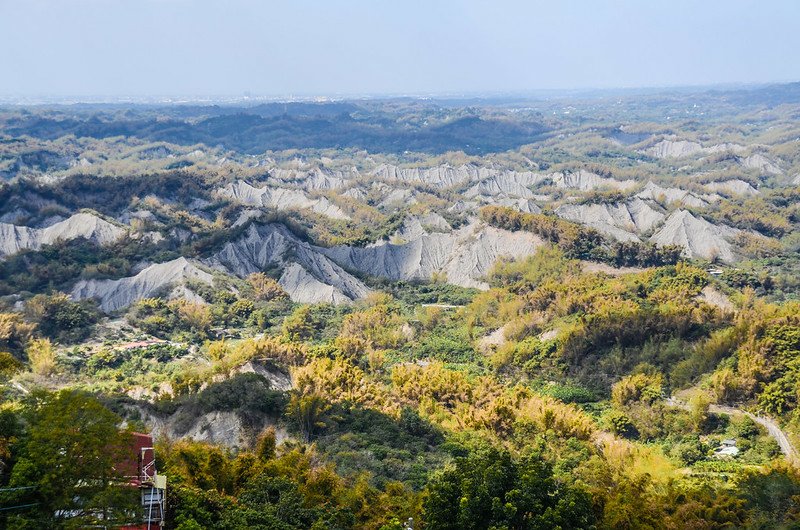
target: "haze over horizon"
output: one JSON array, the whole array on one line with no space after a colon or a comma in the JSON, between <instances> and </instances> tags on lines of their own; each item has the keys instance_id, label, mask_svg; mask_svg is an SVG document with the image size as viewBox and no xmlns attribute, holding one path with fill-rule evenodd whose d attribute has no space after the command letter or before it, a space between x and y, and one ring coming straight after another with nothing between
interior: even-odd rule
<instances>
[{"instance_id":1,"label":"haze over horizon","mask_svg":"<svg viewBox=\"0 0 800 530\"><path fill-rule=\"evenodd\" d=\"M747 0L646 4L629 0L561 3L506 1L489 3L472 0L428 3L417 0L395 4L350 0L323 2L308 0L288 3L235 0L221 4L206 0L106 0L28 1L0 0L0 44L6 52L4 74L0 79L0 95L23 97L155 96L330 96L357 95L518 93L535 91L754 84L800 80L800 34L793 29L800 16L800 3L784 0L762 3Z\"/></svg>"}]
</instances>

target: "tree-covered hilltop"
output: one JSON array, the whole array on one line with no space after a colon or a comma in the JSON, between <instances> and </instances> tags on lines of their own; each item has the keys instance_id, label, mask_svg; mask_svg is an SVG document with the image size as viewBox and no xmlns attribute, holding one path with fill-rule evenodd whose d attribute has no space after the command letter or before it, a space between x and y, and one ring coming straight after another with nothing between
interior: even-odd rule
<instances>
[{"instance_id":1,"label":"tree-covered hilltop","mask_svg":"<svg viewBox=\"0 0 800 530\"><path fill-rule=\"evenodd\" d=\"M523 119L510 120L504 112L485 112L475 108L443 108L437 105L401 105L400 111L367 104L286 104L280 103L233 109L222 107L187 107L166 118L162 109L142 109L133 115L100 108L98 112L76 112L56 107L43 114L12 113L3 120L3 129L7 134L49 140L70 136L102 139L126 136L153 142L166 142L183 145L204 144L250 154L258 154L268 150L283 150L313 148L354 148L377 152L398 153L409 151L437 154L463 148L467 153L476 154L516 148L546 136L548 129L539 113L531 113ZM27 163L41 163L41 158L31 157Z\"/></svg>"},{"instance_id":2,"label":"tree-covered hilltop","mask_svg":"<svg viewBox=\"0 0 800 530\"><path fill-rule=\"evenodd\" d=\"M92 461L94 448L110 445L129 430L160 424L159 469L170 477L168 516L175 528L399 528L411 516L418 528L686 528L746 527L793 524L800 477L767 430L744 415L715 412L717 405L730 405L776 419L796 445L792 361L800 328L796 303L771 304L758 300L750 289L735 291L705 271L684 263L619 275L587 271L554 245L525 260L499 262L490 273L487 292L442 290L436 303L420 303L412 293L436 291L436 286L402 286L407 301L384 293L349 306L291 304L274 281L254 276L237 297L223 290L189 312L186 304L149 298L132 308L118 338L61 350L44 338L25 343L25 336L42 336L49 328L4 314L6 362L2 430L2 479L4 487L33 487L4 494L4 506L38 503L47 509L3 514L5 526L69 524L52 518L77 502L88 507L106 503L125 514L124 497L110 484L96 491L80 487L73 474L113 475L113 461ZM172 342L125 342L128 324ZM88 469L54 465L67 446ZM97 512L87 508L68 523L95 524ZM735 440L736 457L718 458L717 451L729 439ZM219 325L240 335L214 339ZM57 296L36 303L43 307L67 303ZM25 395L21 388L52 388Z\"/></svg>"}]
</instances>

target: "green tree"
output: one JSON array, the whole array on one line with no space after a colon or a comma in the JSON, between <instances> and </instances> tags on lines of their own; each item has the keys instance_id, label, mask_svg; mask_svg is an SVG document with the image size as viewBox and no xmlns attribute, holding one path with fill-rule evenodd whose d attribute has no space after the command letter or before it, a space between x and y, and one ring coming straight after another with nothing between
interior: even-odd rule
<instances>
[{"instance_id":1,"label":"green tree","mask_svg":"<svg viewBox=\"0 0 800 530\"><path fill-rule=\"evenodd\" d=\"M0 381L1 381L12 376L23 367L22 363L15 358L12 354L8 352L0 351Z\"/></svg>"},{"instance_id":2,"label":"green tree","mask_svg":"<svg viewBox=\"0 0 800 530\"><path fill-rule=\"evenodd\" d=\"M26 351L32 371L37 374L46 376L52 374L56 368L56 355L54 347L49 339L35 339L30 342Z\"/></svg>"},{"instance_id":3,"label":"green tree","mask_svg":"<svg viewBox=\"0 0 800 530\"><path fill-rule=\"evenodd\" d=\"M29 319L37 324L40 332L51 339L69 342L77 342L87 337L91 332L93 326L99 318L97 312L87 301L79 302L73 302L68 295L61 293L57 293L50 295L35 295L26 305L25 312Z\"/></svg>"},{"instance_id":4,"label":"green tree","mask_svg":"<svg viewBox=\"0 0 800 530\"><path fill-rule=\"evenodd\" d=\"M795 528L800 514L800 476L796 470L788 466L779 465L766 470L747 470L737 483L737 493L745 501L747 508L751 509L752 528Z\"/></svg>"},{"instance_id":5,"label":"green tree","mask_svg":"<svg viewBox=\"0 0 800 530\"><path fill-rule=\"evenodd\" d=\"M6 409L0 409L0 484L5 483L5 479L13 461L14 453L13 449L17 440L21 434L21 425L18 416L14 411ZM0 527L2 527L2 519L0 519Z\"/></svg>"},{"instance_id":6,"label":"green tree","mask_svg":"<svg viewBox=\"0 0 800 530\"><path fill-rule=\"evenodd\" d=\"M710 401L709 397L703 392L697 391L689 398L689 414L693 427L698 431L702 431L708 420Z\"/></svg>"},{"instance_id":7,"label":"green tree","mask_svg":"<svg viewBox=\"0 0 800 530\"><path fill-rule=\"evenodd\" d=\"M313 338L315 330L313 317L310 306L304 305L297 309L283 321L283 334L288 340L295 341L305 341Z\"/></svg>"},{"instance_id":8,"label":"green tree","mask_svg":"<svg viewBox=\"0 0 800 530\"><path fill-rule=\"evenodd\" d=\"M610 430L619 436L630 438L636 438L639 434L637 429L632 420L627 415L620 411L612 410L605 415L605 420Z\"/></svg>"},{"instance_id":9,"label":"green tree","mask_svg":"<svg viewBox=\"0 0 800 530\"><path fill-rule=\"evenodd\" d=\"M322 419L329 406L326 400L321 396L317 394L302 395L296 394L291 399L287 412L289 416L295 423L303 436L305 442L309 443L318 428L323 426Z\"/></svg>"},{"instance_id":10,"label":"green tree","mask_svg":"<svg viewBox=\"0 0 800 530\"><path fill-rule=\"evenodd\" d=\"M256 300L265 301L269 301L288 297L287 293L277 281L260 272L251 274L246 278L253 290Z\"/></svg>"},{"instance_id":11,"label":"green tree","mask_svg":"<svg viewBox=\"0 0 800 530\"><path fill-rule=\"evenodd\" d=\"M31 324L24 321L19 313L0 313L0 349L7 350L16 354L21 353L30 339L36 327L35 324Z\"/></svg>"},{"instance_id":12,"label":"green tree","mask_svg":"<svg viewBox=\"0 0 800 530\"><path fill-rule=\"evenodd\" d=\"M259 459L266 461L275 458L276 454L277 439L276 438L276 432L274 427L270 427L261 432L258 438L255 449L255 453Z\"/></svg>"},{"instance_id":13,"label":"green tree","mask_svg":"<svg viewBox=\"0 0 800 530\"><path fill-rule=\"evenodd\" d=\"M129 433L118 428L121 419L88 394L72 390L64 390L54 394L36 394L31 400L27 413L30 428L23 440L19 458L11 473L10 486L35 486L33 493L25 492L26 498L21 500L37 504L36 509L14 516L9 527L72 528L94 524L112 525L129 521L136 513L137 491L125 485L124 475L131 472L123 463L137 462Z\"/></svg>"},{"instance_id":14,"label":"green tree","mask_svg":"<svg viewBox=\"0 0 800 530\"><path fill-rule=\"evenodd\" d=\"M491 448L474 452L468 456L456 458L455 463L437 474L428 485L423 506L426 528L430 530L475 530L493 528L520 530L563 528L579 529L594 527L594 520L590 497L582 490L570 487L555 480L549 467L537 454L516 460L505 450Z\"/></svg>"}]
</instances>

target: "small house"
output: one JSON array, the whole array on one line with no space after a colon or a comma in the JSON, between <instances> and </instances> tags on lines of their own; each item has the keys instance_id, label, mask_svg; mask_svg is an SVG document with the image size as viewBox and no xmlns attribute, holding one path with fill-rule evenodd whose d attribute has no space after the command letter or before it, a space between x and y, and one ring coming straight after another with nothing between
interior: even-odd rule
<instances>
[{"instance_id":1,"label":"small house","mask_svg":"<svg viewBox=\"0 0 800 530\"><path fill-rule=\"evenodd\" d=\"M716 458L732 458L738 455L740 451L738 447L736 447L736 439L726 439L722 440L721 444L714 452L713 456Z\"/></svg>"}]
</instances>

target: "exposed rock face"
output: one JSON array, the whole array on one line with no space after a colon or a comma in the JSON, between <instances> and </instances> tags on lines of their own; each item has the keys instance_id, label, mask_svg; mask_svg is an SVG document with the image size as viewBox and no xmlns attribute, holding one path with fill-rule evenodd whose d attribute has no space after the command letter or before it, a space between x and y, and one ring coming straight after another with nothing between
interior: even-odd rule
<instances>
[{"instance_id":1,"label":"exposed rock face","mask_svg":"<svg viewBox=\"0 0 800 530\"><path fill-rule=\"evenodd\" d=\"M461 213L470 212L476 210L481 205L476 201L468 201L458 200L453 205L448 208L448 211L454 213Z\"/></svg>"},{"instance_id":2,"label":"exposed rock face","mask_svg":"<svg viewBox=\"0 0 800 530\"><path fill-rule=\"evenodd\" d=\"M566 219L589 226L620 241L638 241L639 239L636 234L648 231L663 220L664 215L652 208L642 199L635 198L624 203L608 204L566 204L556 209L556 214Z\"/></svg>"},{"instance_id":3,"label":"exposed rock face","mask_svg":"<svg viewBox=\"0 0 800 530\"><path fill-rule=\"evenodd\" d=\"M718 153L722 152L735 153L741 153L745 151L747 147L737 144L731 143L723 143L704 148L707 153Z\"/></svg>"},{"instance_id":4,"label":"exposed rock face","mask_svg":"<svg viewBox=\"0 0 800 530\"><path fill-rule=\"evenodd\" d=\"M543 243L538 237L526 232L511 232L498 229L474 221L460 229L449 233L438 233L426 234L404 244L378 243L364 248L339 246L321 251L345 267L374 276L397 280L430 279L435 273L445 273L449 283L466 287L487 288L482 279L490 268L500 256L521 257L531 254Z\"/></svg>"},{"instance_id":5,"label":"exposed rock face","mask_svg":"<svg viewBox=\"0 0 800 530\"><path fill-rule=\"evenodd\" d=\"M738 153L743 151L746 147L736 144L728 143L715 145L708 147L703 147L700 143L691 141L670 139L664 139L642 151L643 153L653 157L662 159L669 158L682 158L694 155L719 153L720 152L729 152Z\"/></svg>"},{"instance_id":6,"label":"exposed rock face","mask_svg":"<svg viewBox=\"0 0 800 530\"><path fill-rule=\"evenodd\" d=\"M238 373L255 373L265 378L269 383L270 389L286 392L292 389L293 385L291 375L287 372L274 366L252 359L234 371Z\"/></svg>"},{"instance_id":7,"label":"exposed rock face","mask_svg":"<svg viewBox=\"0 0 800 530\"><path fill-rule=\"evenodd\" d=\"M682 140L663 140L642 151L647 155L657 158L681 158L702 152L704 148L700 143Z\"/></svg>"},{"instance_id":8,"label":"exposed rock face","mask_svg":"<svg viewBox=\"0 0 800 530\"><path fill-rule=\"evenodd\" d=\"M505 335L507 324L484 336L478 341L478 348L485 353L488 353L503 345L507 342Z\"/></svg>"},{"instance_id":9,"label":"exposed rock face","mask_svg":"<svg viewBox=\"0 0 800 530\"><path fill-rule=\"evenodd\" d=\"M711 285L707 285L702 290L698 298L699 299L711 305L718 307L724 311L731 312L735 311L735 306L730 300L728 296L721 292Z\"/></svg>"},{"instance_id":10,"label":"exposed rock face","mask_svg":"<svg viewBox=\"0 0 800 530\"><path fill-rule=\"evenodd\" d=\"M400 183L390 185L380 181L374 181L367 183L360 183L351 187L345 191L340 195L362 202L372 204L382 209L387 210L416 204L420 195L419 191Z\"/></svg>"},{"instance_id":11,"label":"exposed rock face","mask_svg":"<svg viewBox=\"0 0 800 530\"><path fill-rule=\"evenodd\" d=\"M342 188L351 180L360 177L358 172L354 167L348 171L331 171L320 168L316 168L309 170L287 169L277 168L269 171L270 176L280 181L282 185L295 186L307 190L334 190Z\"/></svg>"},{"instance_id":12,"label":"exposed rock face","mask_svg":"<svg viewBox=\"0 0 800 530\"><path fill-rule=\"evenodd\" d=\"M322 253L318 248L300 240L283 225L274 223L266 225L251 224L243 235L235 241L228 242L208 263L213 266L225 269L241 277L272 267L281 267L285 270L278 281L294 301L306 303L342 303L366 296L370 291L362 282L347 272Z\"/></svg>"},{"instance_id":13,"label":"exposed rock face","mask_svg":"<svg viewBox=\"0 0 800 530\"><path fill-rule=\"evenodd\" d=\"M471 198L477 196L487 196L491 197L506 196L517 197L529 199L533 198L534 194L530 188L539 184L546 180L548 176L530 172L515 172L511 171L494 175L479 182L464 193L466 197Z\"/></svg>"},{"instance_id":14,"label":"exposed rock face","mask_svg":"<svg viewBox=\"0 0 800 530\"><path fill-rule=\"evenodd\" d=\"M684 210L678 210L669 216L662 227L649 239L658 246L673 245L681 245L684 249L684 255L691 258L718 259L727 263L735 262L736 257L732 246L728 240L736 235L739 230L726 226L717 226Z\"/></svg>"},{"instance_id":15,"label":"exposed rock face","mask_svg":"<svg viewBox=\"0 0 800 530\"><path fill-rule=\"evenodd\" d=\"M740 179L733 179L724 181L707 183L703 186L710 191L723 193L729 195L755 196L760 192L749 183Z\"/></svg>"},{"instance_id":16,"label":"exposed rock face","mask_svg":"<svg viewBox=\"0 0 800 530\"><path fill-rule=\"evenodd\" d=\"M503 206L512 208L524 213L541 213L541 208L532 200L520 198L500 198L489 202L491 202L499 206Z\"/></svg>"},{"instance_id":17,"label":"exposed rock face","mask_svg":"<svg viewBox=\"0 0 800 530\"><path fill-rule=\"evenodd\" d=\"M290 263L285 269L279 280L279 282L287 292L293 301L305 303L326 303L337 304L349 302L356 298L362 297L368 291L365 286L352 277L348 283L340 280L336 282L348 289L347 293L337 286L328 284L319 280L303 267L297 263ZM347 274L342 271L341 275Z\"/></svg>"},{"instance_id":18,"label":"exposed rock face","mask_svg":"<svg viewBox=\"0 0 800 530\"><path fill-rule=\"evenodd\" d=\"M342 196L357 200L357 201L366 202L368 194L362 187L352 187L341 193Z\"/></svg>"},{"instance_id":19,"label":"exposed rock face","mask_svg":"<svg viewBox=\"0 0 800 530\"><path fill-rule=\"evenodd\" d=\"M127 210L122 213L117 219L118 221L129 225L134 219L155 224L159 224L156 216L149 210L140 209L140 210L129 211Z\"/></svg>"},{"instance_id":20,"label":"exposed rock face","mask_svg":"<svg viewBox=\"0 0 800 530\"><path fill-rule=\"evenodd\" d=\"M377 167L373 173L377 177L385 180L409 184L423 184L436 188L443 189L475 183L464 195L469 198L478 197L515 197L533 199L535 195L530 188L550 181L557 187L567 189L590 190L603 188L625 190L635 186L635 180L620 181L583 170L571 172L559 172L548 175L526 171L503 170L494 168L480 167L471 164L463 165L457 168L447 165L438 166L433 168L401 168L384 164Z\"/></svg>"},{"instance_id":21,"label":"exposed rock face","mask_svg":"<svg viewBox=\"0 0 800 530\"><path fill-rule=\"evenodd\" d=\"M192 424L187 432L182 435L182 438L198 441L221 445L228 447L247 447L247 440L244 434L245 430L241 419L235 412L223 411L215 411L207 414L200 417Z\"/></svg>"},{"instance_id":22,"label":"exposed rock face","mask_svg":"<svg viewBox=\"0 0 800 530\"><path fill-rule=\"evenodd\" d=\"M632 180L620 181L612 178L608 178L583 170L579 170L574 172L560 172L552 174L548 177L556 187L566 189L573 189L587 191L605 188L619 190L627 190L636 186L636 182Z\"/></svg>"},{"instance_id":23,"label":"exposed rock face","mask_svg":"<svg viewBox=\"0 0 800 530\"><path fill-rule=\"evenodd\" d=\"M397 189L399 186L391 186L383 182L374 180L369 182L360 182L353 185L341 193L342 196L351 198L362 201L366 201L368 197L375 199L379 199L392 191Z\"/></svg>"},{"instance_id":24,"label":"exposed rock face","mask_svg":"<svg viewBox=\"0 0 800 530\"><path fill-rule=\"evenodd\" d=\"M271 207L279 210L308 209L322 215L336 219L350 219L345 212L325 198L311 198L302 191L294 189L262 187L264 188L257 188L243 181L237 181L227 185L218 191L219 195L226 197L246 205Z\"/></svg>"},{"instance_id":25,"label":"exposed rock face","mask_svg":"<svg viewBox=\"0 0 800 530\"><path fill-rule=\"evenodd\" d=\"M222 445L233 449L251 447L263 429L273 426L276 436L276 442L280 444L291 438L289 433L281 423L266 415L256 416L254 424L244 422L238 412L217 410L189 418L183 409L170 415L166 415L155 411L150 407L130 404L127 408L138 413L144 423L155 437L165 437L172 440L188 439ZM292 389L291 375L283 369L266 362L254 360L234 369L232 373L255 373L265 378L269 383L269 389L286 392ZM140 388L127 392L133 399L140 399L148 395L170 395L175 392L170 385L166 384L155 394ZM214 381L222 381L225 377L215 377Z\"/></svg>"},{"instance_id":26,"label":"exposed rock face","mask_svg":"<svg viewBox=\"0 0 800 530\"><path fill-rule=\"evenodd\" d=\"M668 205L674 203L678 203L685 206L696 207L706 207L712 202L714 198L710 196L701 196L689 191L676 188L664 188L652 182L648 182L646 186L635 196L645 200L650 200L661 204Z\"/></svg>"},{"instance_id":27,"label":"exposed rock face","mask_svg":"<svg viewBox=\"0 0 800 530\"><path fill-rule=\"evenodd\" d=\"M413 240L431 232L450 232L452 229L447 220L435 213L430 213L420 216L411 216L406 218L395 236L404 240Z\"/></svg>"},{"instance_id":28,"label":"exposed rock face","mask_svg":"<svg viewBox=\"0 0 800 530\"><path fill-rule=\"evenodd\" d=\"M398 189L394 189L389 192L379 204L380 208L386 208L404 206L409 206L417 203L418 201L413 190L400 188Z\"/></svg>"},{"instance_id":29,"label":"exposed rock face","mask_svg":"<svg viewBox=\"0 0 800 530\"><path fill-rule=\"evenodd\" d=\"M793 185L800 186L800 174L798 174L793 178L792 183Z\"/></svg>"},{"instance_id":30,"label":"exposed rock face","mask_svg":"<svg viewBox=\"0 0 800 530\"><path fill-rule=\"evenodd\" d=\"M412 184L422 184L441 189L448 188L474 181L490 176L487 169L468 164L456 168L449 165L445 165L429 168L400 168L393 165L381 164L373 171L373 175L382 179Z\"/></svg>"},{"instance_id":31,"label":"exposed rock face","mask_svg":"<svg viewBox=\"0 0 800 530\"><path fill-rule=\"evenodd\" d=\"M164 437L174 440L187 439L221 445L235 450L252 446L258 433L253 427L245 424L237 413L232 411L213 411L202 415L187 424L185 419L180 418L180 412L168 417L162 417L142 408L137 408L145 423L155 437ZM291 438L285 427L268 418L264 418L259 424L258 430L274 426L276 437L276 442L280 444Z\"/></svg>"},{"instance_id":32,"label":"exposed rock face","mask_svg":"<svg viewBox=\"0 0 800 530\"><path fill-rule=\"evenodd\" d=\"M78 213L69 218L42 229L0 223L0 256L5 256L13 254L25 249L37 250L44 245L56 243L56 241L83 238L101 245L113 243L125 235L126 230L91 214L85 213Z\"/></svg>"},{"instance_id":33,"label":"exposed rock face","mask_svg":"<svg viewBox=\"0 0 800 530\"><path fill-rule=\"evenodd\" d=\"M236 220L231 226L234 227L238 227L246 224L253 219L256 219L261 216L264 212L260 210L256 209L244 209L239 215Z\"/></svg>"},{"instance_id":34,"label":"exposed rock face","mask_svg":"<svg viewBox=\"0 0 800 530\"><path fill-rule=\"evenodd\" d=\"M168 289L172 289L170 297L178 297L193 300L196 296L183 285L187 280L193 280L211 284L213 279L211 274L202 270L183 256L172 261L151 265L134 276L115 280L82 280L75 285L72 291L72 298L77 299L83 299L92 298L97 299L102 310L108 312L116 311L127 307L138 300L157 295Z\"/></svg>"},{"instance_id":35,"label":"exposed rock face","mask_svg":"<svg viewBox=\"0 0 800 530\"><path fill-rule=\"evenodd\" d=\"M777 175L782 174L782 170L772 161L763 155L758 153L755 154L741 160L739 164L748 169L755 169L764 173Z\"/></svg>"}]
</instances>

